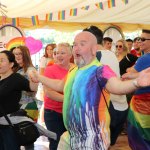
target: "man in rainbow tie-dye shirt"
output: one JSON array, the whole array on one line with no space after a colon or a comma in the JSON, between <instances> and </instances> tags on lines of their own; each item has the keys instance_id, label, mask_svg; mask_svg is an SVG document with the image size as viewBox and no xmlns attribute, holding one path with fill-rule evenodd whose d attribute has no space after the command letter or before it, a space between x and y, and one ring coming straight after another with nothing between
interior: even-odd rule
<instances>
[{"instance_id":1,"label":"man in rainbow tie-dye shirt","mask_svg":"<svg viewBox=\"0 0 150 150\"><path fill-rule=\"evenodd\" d=\"M136 90L140 85L141 87L150 85L150 69L140 73L139 77L134 80L128 81L122 81L116 77L115 73L107 66L101 65L99 61L96 59L97 43L96 37L91 33L86 31L83 31L76 36L74 41L73 50L74 60L77 66L71 69L67 76L66 80L59 80L49 79L45 77L33 72L31 75L31 79L35 82L39 81L49 87L58 91L64 91L64 95L63 114L64 123L68 131L68 134L63 134L69 136L69 142L63 135L64 143L70 145L67 149L64 145L59 146L59 149L65 150L71 148L69 149L76 150L107 150L109 146L110 142L110 135L109 131L110 119L109 115L104 98L102 94L102 90L109 105L109 95L108 91L115 94L125 94Z\"/></svg>"}]
</instances>

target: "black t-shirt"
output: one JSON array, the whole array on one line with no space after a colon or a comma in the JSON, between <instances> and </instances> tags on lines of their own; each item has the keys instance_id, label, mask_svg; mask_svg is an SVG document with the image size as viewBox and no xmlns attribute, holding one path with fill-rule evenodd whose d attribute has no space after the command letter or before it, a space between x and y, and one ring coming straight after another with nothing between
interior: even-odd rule
<instances>
[{"instance_id":1,"label":"black t-shirt","mask_svg":"<svg viewBox=\"0 0 150 150\"><path fill-rule=\"evenodd\" d=\"M14 73L12 74L8 77L0 81L0 104L3 109L7 115L8 114L13 112L17 112L15 111L19 110L19 102L21 97L21 93L23 90L26 91L31 91L29 85L29 81L21 75L17 73ZM0 116L3 116L1 112L0 111Z\"/></svg>"},{"instance_id":2,"label":"black t-shirt","mask_svg":"<svg viewBox=\"0 0 150 150\"><path fill-rule=\"evenodd\" d=\"M138 57L131 54L127 54L119 63L120 71L120 75L124 75L122 74L126 73L127 68L132 67L138 58Z\"/></svg>"}]
</instances>

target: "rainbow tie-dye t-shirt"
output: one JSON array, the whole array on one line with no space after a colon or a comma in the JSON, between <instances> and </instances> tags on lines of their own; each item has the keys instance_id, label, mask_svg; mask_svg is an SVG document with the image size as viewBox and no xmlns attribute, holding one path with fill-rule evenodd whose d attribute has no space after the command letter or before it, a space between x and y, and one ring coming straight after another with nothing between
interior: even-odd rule
<instances>
[{"instance_id":1,"label":"rainbow tie-dye t-shirt","mask_svg":"<svg viewBox=\"0 0 150 150\"><path fill-rule=\"evenodd\" d=\"M107 66L102 66L96 58L92 63L80 69L76 67L69 72L66 82L64 90L63 116L65 125L70 135L70 143L71 149L77 149L88 150L86 149L102 150L107 149L110 143L110 131L109 133L110 117L106 105L104 98L101 93L101 91L98 82L98 80L102 88L106 98L108 105L110 100L109 93L104 89L108 79L117 75Z\"/></svg>"}]
</instances>

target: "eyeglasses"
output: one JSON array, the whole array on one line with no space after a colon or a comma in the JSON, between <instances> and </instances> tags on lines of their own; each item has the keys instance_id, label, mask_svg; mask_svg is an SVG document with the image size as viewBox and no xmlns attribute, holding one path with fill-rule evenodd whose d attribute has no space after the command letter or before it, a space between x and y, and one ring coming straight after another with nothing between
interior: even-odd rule
<instances>
[{"instance_id":1,"label":"eyeglasses","mask_svg":"<svg viewBox=\"0 0 150 150\"><path fill-rule=\"evenodd\" d=\"M12 53L16 56L22 56L22 55L21 51L20 53Z\"/></svg>"},{"instance_id":2,"label":"eyeglasses","mask_svg":"<svg viewBox=\"0 0 150 150\"><path fill-rule=\"evenodd\" d=\"M143 37L141 37L137 40L143 42L147 40L150 40L150 39L147 39Z\"/></svg>"},{"instance_id":3,"label":"eyeglasses","mask_svg":"<svg viewBox=\"0 0 150 150\"><path fill-rule=\"evenodd\" d=\"M120 48L124 47L121 45L116 45L116 48L120 47L118 48Z\"/></svg>"}]
</instances>

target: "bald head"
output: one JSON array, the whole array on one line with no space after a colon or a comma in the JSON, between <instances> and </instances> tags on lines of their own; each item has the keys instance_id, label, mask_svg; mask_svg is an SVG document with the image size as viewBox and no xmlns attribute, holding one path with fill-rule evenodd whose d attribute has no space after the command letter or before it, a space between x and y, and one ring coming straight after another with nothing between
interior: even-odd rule
<instances>
[{"instance_id":1,"label":"bald head","mask_svg":"<svg viewBox=\"0 0 150 150\"><path fill-rule=\"evenodd\" d=\"M97 45L97 40L95 36L91 33L87 31L83 31L76 35L75 39L74 40L73 52L75 63L80 67L82 67L86 65L91 63L96 57Z\"/></svg>"},{"instance_id":2,"label":"bald head","mask_svg":"<svg viewBox=\"0 0 150 150\"><path fill-rule=\"evenodd\" d=\"M90 42L95 45L96 43L97 45L97 40L95 36L91 33L87 31L84 31L80 32L80 33L76 35L75 39L79 37L85 39L86 39Z\"/></svg>"}]
</instances>

